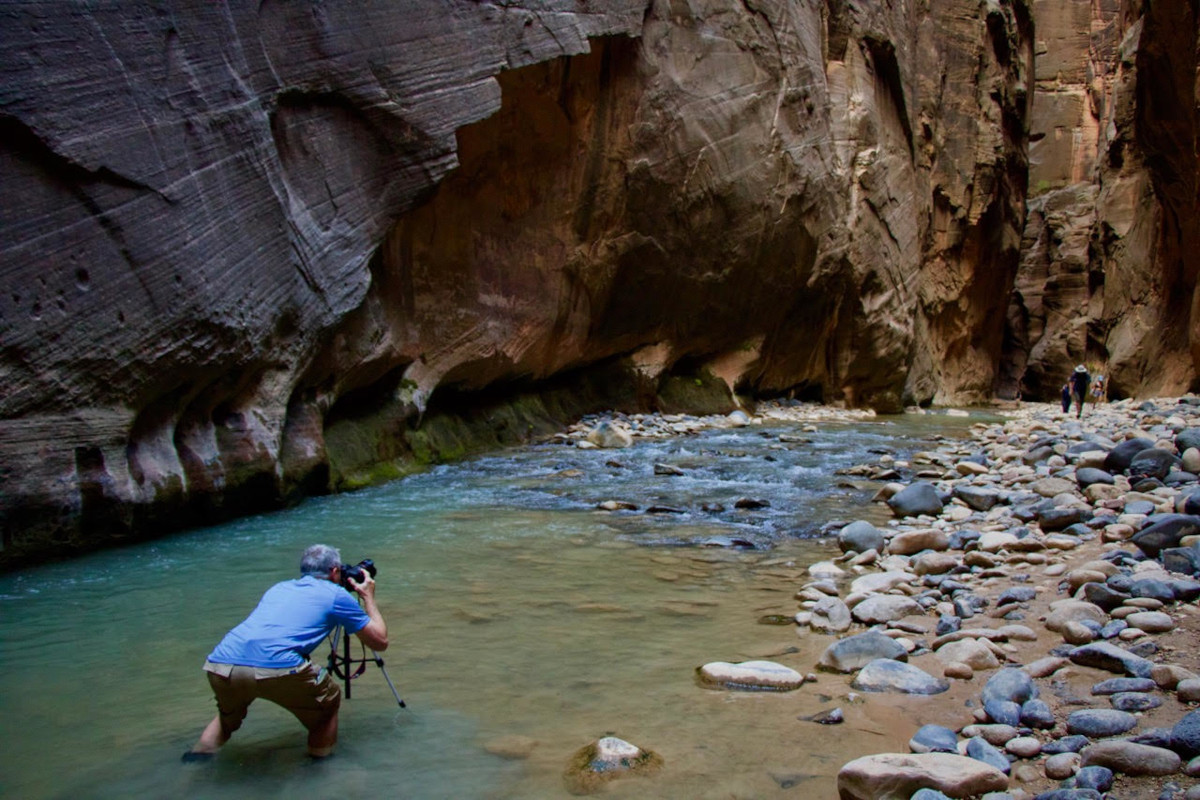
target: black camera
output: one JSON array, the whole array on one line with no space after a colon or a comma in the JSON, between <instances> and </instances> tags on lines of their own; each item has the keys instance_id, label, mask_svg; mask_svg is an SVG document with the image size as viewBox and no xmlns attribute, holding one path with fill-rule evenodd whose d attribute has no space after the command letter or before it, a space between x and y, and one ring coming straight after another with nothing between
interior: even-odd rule
<instances>
[{"instance_id":1,"label":"black camera","mask_svg":"<svg viewBox=\"0 0 1200 800\"><path fill-rule=\"evenodd\" d=\"M344 564L341 565L341 577L340 584L348 590L353 592L354 590L349 581L351 579L360 584L364 581L367 574L374 578L377 573L377 569L372 559L364 559L356 565Z\"/></svg>"}]
</instances>

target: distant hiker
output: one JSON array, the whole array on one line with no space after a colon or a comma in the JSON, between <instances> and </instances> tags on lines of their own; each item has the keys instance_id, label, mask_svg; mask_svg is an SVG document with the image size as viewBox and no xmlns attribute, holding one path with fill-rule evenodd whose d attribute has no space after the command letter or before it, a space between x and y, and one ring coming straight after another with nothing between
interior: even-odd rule
<instances>
[{"instance_id":1,"label":"distant hiker","mask_svg":"<svg viewBox=\"0 0 1200 800\"><path fill-rule=\"evenodd\" d=\"M1098 404L1102 399L1105 393L1105 379L1103 375L1098 375L1093 382L1091 388L1091 395L1093 404Z\"/></svg>"},{"instance_id":2,"label":"distant hiker","mask_svg":"<svg viewBox=\"0 0 1200 800\"><path fill-rule=\"evenodd\" d=\"M1084 402L1091 380L1087 368L1082 364L1078 364L1075 369L1070 379L1071 392L1077 404L1077 418L1081 418L1083 410Z\"/></svg>"},{"instance_id":3,"label":"distant hiker","mask_svg":"<svg viewBox=\"0 0 1200 800\"><path fill-rule=\"evenodd\" d=\"M1071 385L1069 381L1063 385L1061 392L1061 402L1062 410L1064 414L1068 413L1071 405Z\"/></svg>"}]
</instances>

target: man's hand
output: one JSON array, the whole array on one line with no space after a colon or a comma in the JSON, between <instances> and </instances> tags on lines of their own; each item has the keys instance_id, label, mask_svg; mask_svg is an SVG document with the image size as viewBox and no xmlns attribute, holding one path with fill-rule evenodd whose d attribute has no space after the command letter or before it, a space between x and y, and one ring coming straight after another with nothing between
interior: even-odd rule
<instances>
[{"instance_id":1,"label":"man's hand","mask_svg":"<svg viewBox=\"0 0 1200 800\"><path fill-rule=\"evenodd\" d=\"M372 576L365 570L361 570L364 579L361 583L357 581L352 577L347 576L347 581L355 592L365 600L373 600L375 592L375 582Z\"/></svg>"},{"instance_id":2,"label":"man's hand","mask_svg":"<svg viewBox=\"0 0 1200 800\"><path fill-rule=\"evenodd\" d=\"M368 614L371 622L356 634L367 646L378 651L384 650L388 647L387 627L378 608L375 598L375 582L372 576L364 570L363 574L364 580L359 582L350 577L346 579L356 593L361 597L364 611Z\"/></svg>"}]
</instances>

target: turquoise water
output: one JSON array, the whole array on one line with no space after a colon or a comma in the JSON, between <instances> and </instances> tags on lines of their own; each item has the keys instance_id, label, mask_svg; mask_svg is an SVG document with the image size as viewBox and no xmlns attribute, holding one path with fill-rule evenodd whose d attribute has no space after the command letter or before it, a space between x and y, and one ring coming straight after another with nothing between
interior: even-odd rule
<instances>
[{"instance_id":1,"label":"turquoise water","mask_svg":"<svg viewBox=\"0 0 1200 800\"><path fill-rule=\"evenodd\" d=\"M799 637L793 627L758 624L764 614L793 614L807 564L835 555L829 544L795 537L832 518L880 517L866 487L837 486L832 471L868 459L867 448L921 446L902 437L936 425L919 419L902 424L827 425L806 444L779 442L786 426L719 431L616 451L583 451L552 444L509 451L361 492L312 500L292 509L0 577L0 796L22 798L372 796L416 798L526 798L567 796L562 774L573 752L609 732L663 755L664 767L651 777L614 780L600 793L607 797L757 797L831 794L835 772L856 747L898 746L908 737L847 711L848 723L837 731L797 719L843 703L845 681L829 677L788 695L720 692L697 686L694 669L709 661L768 657L808 673L826 642ZM399 709L379 669L370 666L343 703L338 754L324 764L306 761L303 728L283 710L261 702L213 763L181 766L179 759L212 715L213 702L199 665L216 641L247 614L270 583L293 576L301 549L319 540L339 547L348 562L371 556L379 567L378 597L392 636L385 667L409 708ZM595 511L604 499L672 505L682 514ZM754 542L754 550L699 546L716 536ZM770 508L737 512L731 502L742 495L770 500ZM680 466L684 477L654 476L657 461ZM725 502L726 512L701 512L701 502Z\"/></svg>"}]
</instances>

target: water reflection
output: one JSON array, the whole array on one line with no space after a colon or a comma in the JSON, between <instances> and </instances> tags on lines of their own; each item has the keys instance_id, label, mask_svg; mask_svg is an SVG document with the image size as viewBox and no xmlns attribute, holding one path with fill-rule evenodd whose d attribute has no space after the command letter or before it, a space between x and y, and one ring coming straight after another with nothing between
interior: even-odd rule
<instances>
[{"instance_id":1,"label":"water reflection","mask_svg":"<svg viewBox=\"0 0 1200 800\"><path fill-rule=\"evenodd\" d=\"M782 428L722 431L615 451L587 451L555 446L531 447L456 465L356 494L314 500L291 510L0 577L0 794L12 797L342 797L360 793L411 798L526 798L563 796L562 770L573 751L609 732L661 753L667 765L655 778L609 784L605 797L765 797L803 786L814 796L832 796L832 776L852 750L902 745L850 708L839 736L797 718L836 706L847 688L841 679L823 678L815 690L782 695L733 694L699 689L693 670L707 661L769 657L808 672L824 643L802 640L791 626L757 625L760 616L792 614L807 563L832 555L827 545L795 538L833 517L860 517L869 490L834 486L833 471L864 459L867 447L918 447L920 418L901 425L830 425L805 444L780 442ZM212 764L181 766L177 760L211 716L212 700L199 666L219 636L245 616L268 585L293 575L301 549L316 540L338 545L347 561L373 557L379 567L379 601L391 629L388 670L410 708L399 710L379 671L371 667L343 706L339 752L328 764L305 761L303 731L288 713L258 702L243 728ZM754 551L677 546L732 535L759 545ZM609 498L635 503L639 512L597 512L594 505ZM739 496L767 499L770 506L745 512L732 507ZM654 476L654 463L678 465L682 476ZM681 514L643 514L652 502L677 507ZM725 512L704 512L703 503L723 503Z\"/></svg>"}]
</instances>

